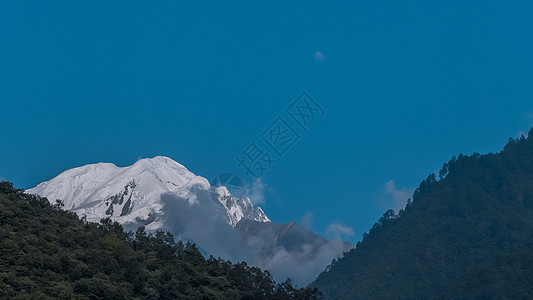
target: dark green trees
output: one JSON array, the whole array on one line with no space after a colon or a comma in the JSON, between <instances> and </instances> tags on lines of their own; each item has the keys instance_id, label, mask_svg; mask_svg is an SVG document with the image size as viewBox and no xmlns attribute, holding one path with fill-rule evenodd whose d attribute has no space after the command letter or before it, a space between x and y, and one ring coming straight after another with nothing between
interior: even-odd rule
<instances>
[{"instance_id":1,"label":"dark green trees","mask_svg":"<svg viewBox=\"0 0 533 300\"><path fill-rule=\"evenodd\" d=\"M527 138L511 139L502 152L495 154L465 156L461 155L445 164L439 175L439 181L434 174L424 180L414 194L413 200L399 216L393 216L388 211L358 245L355 249L333 264L327 272L322 273L313 285L319 288L328 299L370 299L404 299L453 298L470 299L501 298L524 299L533 298L533 207L533 129Z\"/></svg>"},{"instance_id":2,"label":"dark green trees","mask_svg":"<svg viewBox=\"0 0 533 300\"><path fill-rule=\"evenodd\" d=\"M134 233L124 232L120 224L104 218L100 224L81 222L75 214L61 210L60 202L52 207L46 199L22 193L7 182L0 182L0 298L27 299L235 299L318 299L318 290L294 288L289 282L276 285L269 273L242 263L236 264L213 258L205 259L194 244L176 242L171 234L158 231L155 235L147 234L142 227Z\"/></svg>"}]
</instances>

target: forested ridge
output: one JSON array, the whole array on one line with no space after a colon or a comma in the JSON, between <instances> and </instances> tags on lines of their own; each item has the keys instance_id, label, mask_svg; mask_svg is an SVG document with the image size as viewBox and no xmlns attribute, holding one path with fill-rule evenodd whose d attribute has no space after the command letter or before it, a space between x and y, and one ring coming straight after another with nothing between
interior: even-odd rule
<instances>
[{"instance_id":1,"label":"forested ridge","mask_svg":"<svg viewBox=\"0 0 533 300\"><path fill-rule=\"evenodd\" d=\"M421 183L405 209L396 214L389 209L357 246L342 258L332 264L311 286L318 287L327 299L499 299L503 298L522 299L533 299L533 128L527 138L511 139L501 153L481 155L476 153L470 156L460 155L445 163L438 175L431 175Z\"/></svg>"},{"instance_id":2,"label":"forested ridge","mask_svg":"<svg viewBox=\"0 0 533 300\"><path fill-rule=\"evenodd\" d=\"M177 242L170 233L158 232L152 235L141 228L134 233L124 231L120 224L104 218L99 224L82 222L76 214L61 209L61 203L52 206L46 198L26 194L21 190L13 188L11 183L3 181L0 185L0 298L5 299L315 299L320 298L317 289L296 289L289 281L276 284L269 273L243 263L233 263L211 257L206 259L194 244Z\"/></svg>"}]
</instances>

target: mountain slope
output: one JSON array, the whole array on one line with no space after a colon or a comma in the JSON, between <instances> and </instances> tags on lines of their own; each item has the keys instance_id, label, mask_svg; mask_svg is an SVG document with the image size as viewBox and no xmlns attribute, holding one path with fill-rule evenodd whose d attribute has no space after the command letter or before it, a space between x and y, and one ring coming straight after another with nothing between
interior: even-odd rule
<instances>
[{"instance_id":1,"label":"mountain slope","mask_svg":"<svg viewBox=\"0 0 533 300\"><path fill-rule=\"evenodd\" d=\"M305 289L295 289L290 283L276 284L268 273L242 263L235 264L218 259L211 258L206 260L193 244L176 243L171 234L159 232L154 235L147 234L143 229L139 229L134 236L125 232L119 224L108 219L99 224L83 222L74 214L51 205L46 199L14 189L10 183L0 181L0 299L317 299L317 290Z\"/></svg>"},{"instance_id":2,"label":"mountain slope","mask_svg":"<svg viewBox=\"0 0 533 300\"><path fill-rule=\"evenodd\" d=\"M102 163L87 165L65 171L51 180L40 184L34 188L27 190L28 193L37 194L47 198L54 202L57 198L63 201L65 209L75 212L81 217L89 221L98 221L102 218L110 217L128 228L136 229L139 225L144 225L149 230L166 229L161 221L165 217L164 204L161 200L161 195L168 193L176 195L188 201L192 205L196 204L196 193L200 191L209 191L216 205L222 206L223 210L219 212L228 223L234 226L243 218L264 222L270 221L259 207L254 207L248 198L235 199L224 187L211 187L205 178L197 176L180 164L167 157L158 156L150 159L141 159L131 166L125 167L118 167L110 163Z\"/></svg>"},{"instance_id":3,"label":"mountain slope","mask_svg":"<svg viewBox=\"0 0 533 300\"><path fill-rule=\"evenodd\" d=\"M440 173L441 180L437 181L434 175L428 177L414 193L413 201L398 216L388 211L355 248L320 275L312 286L320 288L328 299L398 298L402 299L425 298L533 298L533 253L530 248L533 244L533 129L528 137L510 141L502 152L495 154L465 156L461 155L444 165Z\"/></svg>"},{"instance_id":4,"label":"mountain slope","mask_svg":"<svg viewBox=\"0 0 533 300\"><path fill-rule=\"evenodd\" d=\"M243 261L270 271L276 280L282 281L289 277L298 285L307 285L335 258L339 257L354 245L337 240L328 241L293 223L289 226L290 240L280 244L271 243L271 236L280 224L272 223L261 209L253 205L247 197L236 198L230 194L226 187L211 187L207 180L194 174L178 163L167 157L158 156L150 159L141 159L131 166L119 167L109 163L92 164L68 170L49 181L42 183L26 192L46 197L55 205L57 198L64 204L63 208L74 212L85 221L97 222L101 219L108 217L122 225L125 229L134 231L141 225L149 232L160 230L171 232L178 240L195 242L205 254L230 260L234 262ZM261 230L255 237L245 233L236 226L245 220L257 225L262 223Z\"/></svg>"}]
</instances>

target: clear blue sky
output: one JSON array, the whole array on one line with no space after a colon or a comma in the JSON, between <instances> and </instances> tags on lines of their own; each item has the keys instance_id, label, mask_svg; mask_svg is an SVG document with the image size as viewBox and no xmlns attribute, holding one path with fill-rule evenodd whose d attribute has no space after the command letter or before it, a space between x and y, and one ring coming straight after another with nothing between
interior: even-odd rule
<instances>
[{"instance_id":1,"label":"clear blue sky","mask_svg":"<svg viewBox=\"0 0 533 300\"><path fill-rule=\"evenodd\" d=\"M392 202L392 191L386 192L385 184L393 179L396 192L415 187L430 173L436 171L454 154L499 151L510 137L516 137L533 125L533 1L467 1L349 1L332 3L325 1L212 2L194 1L116 1L13 1L0 3L0 176L26 189L69 168L102 161L124 166L134 163L138 158L166 155L187 166L192 171L209 179L222 171L236 172L246 178L234 158L277 117L300 92L306 89L327 112L266 174L263 181L268 187L263 208L274 222L302 221L318 233L327 234L327 224L338 223L356 230L350 241L358 241Z\"/></svg>"}]
</instances>

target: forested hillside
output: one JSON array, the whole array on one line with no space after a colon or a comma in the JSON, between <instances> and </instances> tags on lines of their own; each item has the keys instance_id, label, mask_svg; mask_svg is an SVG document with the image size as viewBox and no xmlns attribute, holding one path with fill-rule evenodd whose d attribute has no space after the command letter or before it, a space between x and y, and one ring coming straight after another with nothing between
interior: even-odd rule
<instances>
[{"instance_id":1,"label":"forested hillside","mask_svg":"<svg viewBox=\"0 0 533 300\"><path fill-rule=\"evenodd\" d=\"M29 299L314 299L318 298L318 290L294 288L289 281L277 285L268 273L242 263L235 264L215 258L205 259L195 245L176 242L170 233L159 232L154 235L147 234L142 227L135 233L125 232L119 224L106 219L99 224L82 222L74 213L61 210L61 202L53 206L44 198L26 194L4 181L0 183L0 299Z\"/></svg>"},{"instance_id":2,"label":"forested hillside","mask_svg":"<svg viewBox=\"0 0 533 300\"><path fill-rule=\"evenodd\" d=\"M311 285L321 289L327 299L403 299L452 298L475 299L499 298L533 299L533 128L527 138L511 139L502 152L495 154L465 156L460 155L446 163L438 176L432 175L422 182L405 209L397 214L389 210L353 250L331 266Z\"/></svg>"}]
</instances>

